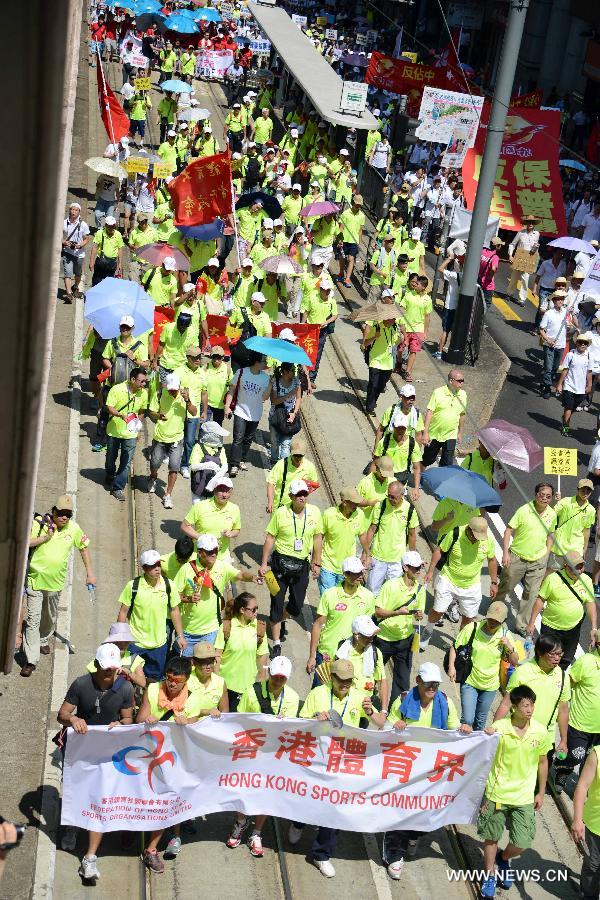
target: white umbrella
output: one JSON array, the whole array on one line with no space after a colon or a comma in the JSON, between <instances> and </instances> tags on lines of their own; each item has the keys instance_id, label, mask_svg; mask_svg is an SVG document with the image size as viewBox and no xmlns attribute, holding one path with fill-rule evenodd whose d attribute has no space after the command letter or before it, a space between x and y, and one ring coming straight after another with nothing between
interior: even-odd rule
<instances>
[{"instance_id":1,"label":"white umbrella","mask_svg":"<svg viewBox=\"0 0 600 900\"><path fill-rule=\"evenodd\" d=\"M122 179L127 177L127 173L123 167L117 162L109 158L101 157L92 157L85 161L85 165L95 172L99 174Z\"/></svg>"},{"instance_id":2,"label":"white umbrella","mask_svg":"<svg viewBox=\"0 0 600 900\"><path fill-rule=\"evenodd\" d=\"M208 109L195 107L191 107L178 112L177 117L179 121L189 121L194 122L210 118L210 112Z\"/></svg>"},{"instance_id":3,"label":"white umbrella","mask_svg":"<svg viewBox=\"0 0 600 900\"><path fill-rule=\"evenodd\" d=\"M260 267L263 271L275 273L278 275L298 275L302 273L301 266L285 255L279 255L265 258L260 263Z\"/></svg>"}]
</instances>

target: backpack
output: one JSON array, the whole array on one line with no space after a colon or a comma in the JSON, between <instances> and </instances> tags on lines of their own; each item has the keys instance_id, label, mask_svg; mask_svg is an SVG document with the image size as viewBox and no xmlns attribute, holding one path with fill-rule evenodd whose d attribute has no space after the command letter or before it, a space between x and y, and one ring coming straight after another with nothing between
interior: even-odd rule
<instances>
[{"instance_id":1,"label":"backpack","mask_svg":"<svg viewBox=\"0 0 600 900\"><path fill-rule=\"evenodd\" d=\"M249 367L251 358L253 352L244 346L244 341L251 337L256 336L257 330L250 320L245 308L240 309L243 321L241 337L231 348L231 360L240 368Z\"/></svg>"},{"instance_id":2,"label":"backpack","mask_svg":"<svg viewBox=\"0 0 600 900\"><path fill-rule=\"evenodd\" d=\"M136 576L132 581L131 603L127 614L127 618L130 619L132 614L139 589L140 583L143 576ZM163 580L164 580L167 597L168 606L171 607L171 582L166 576L162 575Z\"/></svg>"},{"instance_id":3,"label":"backpack","mask_svg":"<svg viewBox=\"0 0 600 900\"><path fill-rule=\"evenodd\" d=\"M257 624L257 632L256 639L257 651L265 636L266 632L266 623L258 621ZM225 645L229 639L231 632L231 619L225 619L222 623L223 633ZM269 706L268 712L271 713L272 711ZM261 712L265 712L264 711L261 707Z\"/></svg>"},{"instance_id":4,"label":"backpack","mask_svg":"<svg viewBox=\"0 0 600 900\"><path fill-rule=\"evenodd\" d=\"M120 351L117 339L113 338L110 342L115 356L110 375L110 382L113 386L117 384L129 381L132 369L137 366L137 362L131 359L125 353ZM142 345L139 340L132 344L129 350L132 352Z\"/></svg>"},{"instance_id":5,"label":"backpack","mask_svg":"<svg viewBox=\"0 0 600 900\"><path fill-rule=\"evenodd\" d=\"M382 502L380 511L378 519L376 525L374 535L378 533L387 504L387 496ZM410 529L410 520L412 516L414 509L414 505L408 500L408 509L406 521L406 541L408 541L408 533Z\"/></svg>"},{"instance_id":6,"label":"backpack","mask_svg":"<svg viewBox=\"0 0 600 900\"><path fill-rule=\"evenodd\" d=\"M260 175L260 166L258 157L248 157L245 178L245 188L254 188L258 183Z\"/></svg>"},{"instance_id":7,"label":"backpack","mask_svg":"<svg viewBox=\"0 0 600 900\"><path fill-rule=\"evenodd\" d=\"M216 613L219 626L222 624L222 616L221 611L225 605L225 601L223 595L218 587L213 582L211 588L217 599ZM200 571L195 562L190 562L190 565L196 577L200 576Z\"/></svg>"},{"instance_id":8,"label":"backpack","mask_svg":"<svg viewBox=\"0 0 600 900\"><path fill-rule=\"evenodd\" d=\"M201 469L192 471L191 480L191 489L194 496L205 498L212 496L212 492L207 490L207 485L222 465L221 457L218 452L215 454L201 442L198 443L201 448L203 453L201 464L210 463L214 463L218 466L214 471L211 469Z\"/></svg>"},{"instance_id":9,"label":"backpack","mask_svg":"<svg viewBox=\"0 0 600 900\"><path fill-rule=\"evenodd\" d=\"M454 526L452 533L452 539L450 545L447 550L441 550L441 554L436 567L439 571L444 567L452 550L458 539L460 531L459 526ZM445 534L442 540L447 536Z\"/></svg>"}]
</instances>

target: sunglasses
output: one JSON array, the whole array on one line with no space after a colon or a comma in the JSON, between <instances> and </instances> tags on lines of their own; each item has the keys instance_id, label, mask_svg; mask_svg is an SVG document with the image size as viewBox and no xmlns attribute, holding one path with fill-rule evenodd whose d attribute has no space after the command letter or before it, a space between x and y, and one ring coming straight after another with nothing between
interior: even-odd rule
<instances>
[{"instance_id":1,"label":"sunglasses","mask_svg":"<svg viewBox=\"0 0 600 900\"><path fill-rule=\"evenodd\" d=\"M452 380L456 382L457 383L464 383L464 378L453 378L449 379Z\"/></svg>"},{"instance_id":2,"label":"sunglasses","mask_svg":"<svg viewBox=\"0 0 600 900\"><path fill-rule=\"evenodd\" d=\"M56 509L55 514L59 517L64 517L68 519L71 519L74 513L70 510L60 510Z\"/></svg>"},{"instance_id":3,"label":"sunglasses","mask_svg":"<svg viewBox=\"0 0 600 900\"><path fill-rule=\"evenodd\" d=\"M346 686L351 687L353 682L353 679L342 679L338 676L336 674L332 673L332 678L336 678L335 679L340 686Z\"/></svg>"},{"instance_id":4,"label":"sunglasses","mask_svg":"<svg viewBox=\"0 0 600 900\"><path fill-rule=\"evenodd\" d=\"M197 660L197 659L193 662L197 665L202 668L203 667L211 667L215 662L215 657L209 658Z\"/></svg>"},{"instance_id":5,"label":"sunglasses","mask_svg":"<svg viewBox=\"0 0 600 900\"><path fill-rule=\"evenodd\" d=\"M428 690L430 689L437 690L439 689L440 683L441 682L433 681L424 682L426 681L422 682L424 688Z\"/></svg>"},{"instance_id":6,"label":"sunglasses","mask_svg":"<svg viewBox=\"0 0 600 900\"><path fill-rule=\"evenodd\" d=\"M245 609L244 610L250 613L257 613L258 609L258 606L253 607L249 607L247 606L243 608Z\"/></svg>"}]
</instances>

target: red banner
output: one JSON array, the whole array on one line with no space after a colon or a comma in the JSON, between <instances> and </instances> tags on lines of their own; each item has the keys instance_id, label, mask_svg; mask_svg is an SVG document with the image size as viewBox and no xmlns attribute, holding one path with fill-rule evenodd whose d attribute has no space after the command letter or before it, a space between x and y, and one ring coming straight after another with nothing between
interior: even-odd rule
<instances>
[{"instance_id":1,"label":"red banner","mask_svg":"<svg viewBox=\"0 0 600 900\"><path fill-rule=\"evenodd\" d=\"M198 159L189 164L167 187L173 199L175 214L174 225L198 225L212 223L216 217L225 217L232 212L231 170L228 152L224 152L216 155Z\"/></svg>"},{"instance_id":2,"label":"red banner","mask_svg":"<svg viewBox=\"0 0 600 900\"><path fill-rule=\"evenodd\" d=\"M542 89L537 89L536 91L511 97L511 107L534 108L538 109L542 105L544 93Z\"/></svg>"},{"instance_id":3,"label":"red banner","mask_svg":"<svg viewBox=\"0 0 600 900\"><path fill-rule=\"evenodd\" d=\"M241 335L241 330L235 326L231 325L229 318L225 315L220 315L208 314L206 319L208 327L210 346L221 346L229 354L230 344L235 344ZM203 351L206 347L206 341L204 341Z\"/></svg>"},{"instance_id":4,"label":"red banner","mask_svg":"<svg viewBox=\"0 0 600 900\"><path fill-rule=\"evenodd\" d=\"M130 127L129 119L123 110L116 96L108 83L100 60L97 57L97 83L100 114L109 139L113 144L129 133Z\"/></svg>"},{"instance_id":5,"label":"red banner","mask_svg":"<svg viewBox=\"0 0 600 900\"><path fill-rule=\"evenodd\" d=\"M154 328L152 341L154 354L156 352L162 330L166 324L174 321L175 317L175 310L168 306L155 307L154 318Z\"/></svg>"},{"instance_id":6,"label":"red banner","mask_svg":"<svg viewBox=\"0 0 600 900\"><path fill-rule=\"evenodd\" d=\"M283 322L281 323L272 323L272 335L275 339L283 329L289 329L293 331L297 339L297 345L303 348L311 360L311 365L309 368L314 369L316 362L320 329L318 325L300 324Z\"/></svg>"},{"instance_id":7,"label":"red banner","mask_svg":"<svg viewBox=\"0 0 600 900\"><path fill-rule=\"evenodd\" d=\"M373 51L365 75L365 82L380 89L407 96L407 111L409 115L417 115L424 86L429 85L448 89L448 84L445 71L432 65L427 65L404 61Z\"/></svg>"},{"instance_id":8,"label":"red banner","mask_svg":"<svg viewBox=\"0 0 600 900\"><path fill-rule=\"evenodd\" d=\"M562 193L562 184L558 162L559 154L560 112L556 110L539 110L511 107L508 112L503 144L497 169L490 214L500 218L500 227L519 232L523 215L534 215L538 220L537 229L544 235L564 235L567 231ZM469 210L473 208L486 135L486 127L479 127L474 148L468 151L463 167L464 193ZM487 122L489 107L486 103L481 122Z\"/></svg>"}]
</instances>

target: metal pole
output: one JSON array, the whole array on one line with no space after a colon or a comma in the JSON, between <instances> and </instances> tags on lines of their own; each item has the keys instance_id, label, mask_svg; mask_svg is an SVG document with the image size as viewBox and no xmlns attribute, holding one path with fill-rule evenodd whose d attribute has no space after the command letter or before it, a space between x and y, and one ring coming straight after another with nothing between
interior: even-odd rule
<instances>
[{"instance_id":1,"label":"metal pole","mask_svg":"<svg viewBox=\"0 0 600 900\"><path fill-rule=\"evenodd\" d=\"M457 311L449 349L444 354L444 361L458 366L464 364L469 328L487 223L510 100L529 0L510 0L510 9L488 127L478 186L473 211Z\"/></svg>"},{"instance_id":2,"label":"metal pole","mask_svg":"<svg viewBox=\"0 0 600 900\"><path fill-rule=\"evenodd\" d=\"M445 257L445 252L447 244L451 225L452 215L446 215L443 223L440 241L439 251L436 257L436 262L431 293L431 297L435 306L439 281L439 268L442 257Z\"/></svg>"}]
</instances>

